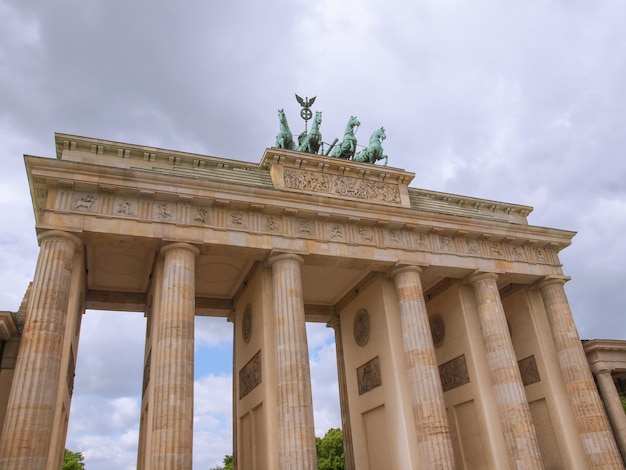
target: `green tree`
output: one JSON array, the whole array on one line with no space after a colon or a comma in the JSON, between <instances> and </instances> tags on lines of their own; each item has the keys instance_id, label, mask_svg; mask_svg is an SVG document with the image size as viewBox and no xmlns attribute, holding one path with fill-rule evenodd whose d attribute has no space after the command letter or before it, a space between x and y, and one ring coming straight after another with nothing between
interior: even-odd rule
<instances>
[{"instance_id":1,"label":"green tree","mask_svg":"<svg viewBox=\"0 0 626 470\"><path fill-rule=\"evenodd\" d=\"M234 463L233 455L225 455L224 460L223 459L224 467L220 466L214 467L208 470L233 470L233 461Z\"/></svg>"},{"instance_id":2,"label":"green tree","mask_svg":"<svg viewBox=\"0 0 626 470\"><path fill-rule=\"evenodd\" d=\"M623 408L625 413L626 413L626 397L622 396L623 397L620 397Z\"/></svg>"},{"instance_id":3,"label":"green tree","mask_svg":"<svg viewBox=\"0 0 626 470\"><path fill-rule=\"evenodd\" d=\"M63 470L81 470L85 469L84 458L81 452L73 452L65 448L62 469Z\"/></svg>"},{"instance_id":4,"label":"green tree","mask_svg":"<svg viewBox=\"0 0 626 470\"><path fill-rule=\"evenodd\" d=\"M345 470L345 459L343 445L343 434L341 429L330 428L323 438L316 437L316 446L318 466L318 470Z\"/></svg>"}]
</instances>

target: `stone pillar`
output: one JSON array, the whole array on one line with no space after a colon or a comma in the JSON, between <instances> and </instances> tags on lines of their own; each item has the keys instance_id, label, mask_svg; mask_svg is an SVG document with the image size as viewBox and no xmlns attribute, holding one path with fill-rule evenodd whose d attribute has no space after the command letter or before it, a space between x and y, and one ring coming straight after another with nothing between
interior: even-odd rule
<instances>
[{"instance_id":1,"label":"stone pillar","mask_svg":"<svg viewBox=\"0 0 626 470\"><path fill-rule=\"evenodd\" d=\"M336 354L339 392L344 450L346 470L355 470L355 463L352 436L346 375L341 324L338 315L327 324L334 329L335 335Z\"/></svg>"},{"instance_id":2,"label":"stone pillar","mask_svg":"<svg viewBox=\"0 0 626 470\"><path fill-rule=\"evenodd\" d=\"M545 308L564 381L569 394L576 421L586 454L589 459L592 468L613 469L622 469L623 467L610 427L600 401L565 293L564 286L565 279L548 279L538 284L538 288L542 296Z\"/></svg>"},{"instance_id":3,"label":"stone pillar","mask_svg":"<svg viewBox=\"0 0 626 470\"><path fill-rule=\"evenodd\" d=\"M317 469L310 371L300 265L303 261L301 257L293 254L280 254L271 257L268 261L272 269L274 300L274 318L276 357L276 399L278 418L279 470L313 470Z\"/></svg>"},{"instance_id":4,"label":"stone pillar","mask_svg":"<svg viewBox=\"0 0 626 470\"><path fill-rule=\"evenodd\" d=\"M394 279L398 296L403 339L403 346L408 368L408 379L411 393L413 413L417 432L420 458L423 468L451 469L455 468L454 452L446 413L441 382L420 278L421 268L414 266L405 266L393 270L391 274Z\"/></svg>"},{"instance_id":5,"label":"stone pillar","mask_svg":"<svg viewBox=\"0 0 626 470\"><path fill-rule=\"evenodd\" d=\"M617 388L614 381L610 370L607 369L599 371L595 374L601 396L608 412L608 417L614 432L615 437L623 459L626 460L626 415L623 408Z\"/></svg>"},{"instance_id":6,"label":"stone pillar","mask_svg":"<svg viewBox=\"0 0 626 470\"><path fill-rule=\"evenodd\" d=\"M49 462L51 438L60 380L66 380L60 369L72 274L72 267L75 254L83 242L69 232L49 231L39 235L40 250L27 314L6 414L0 447L0 469L37 470L51 468L56 462Z\"/></svg>"},{"instance_id":7,"label":"stone pillar","mask_svg":"<svg viewBox=\"0 0 626 470\"><path fill-rule=\"evenodd\" d=\"M503 432L504 438L512 469L542 469L543 464L518 364L511 340L505 315L496 281L497 275L493 273L479 273L470 277L468 281L473 287L476 299L487 360L499 417Z\"/></svg>"},{"instance_id":8,"label":"stone pillar","mask_svg":"<svg viewBox=\"0 0 626 470\"><path fill-rule=\"evenodd\" d=\"M194 338L195 302L195 259L199 252L194 246L184 243L172 243L162 248L161 252L164 258L162 287L158 319L154 325L156 337L151 362L151 384L154 388L153 399L153 421L151 453L151 470L165 469L170 470L176 469L185 470L192 468L193 437Z\"/></svg>"}]
</instances>

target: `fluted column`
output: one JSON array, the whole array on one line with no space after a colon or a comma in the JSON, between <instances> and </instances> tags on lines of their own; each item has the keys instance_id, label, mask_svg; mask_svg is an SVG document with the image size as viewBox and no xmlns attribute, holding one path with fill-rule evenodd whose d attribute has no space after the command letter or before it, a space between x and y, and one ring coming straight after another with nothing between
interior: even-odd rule
<instances>
[{"instance_id":1,"label":"fluted column","mask_svg":"<svg viewBox=\"0 0 626 470\"><path fill-rule=\"evenodd\" d=\"M444 401L440 377L420 278L421 268L414 266L404 266L396 269L391 273L395 283L399 301L400 318L402 328L403 346L408 368L408 377L411 394L413 412L417 433L420 458L424 468L451 469L455 468L454 454Z\"/></svg>"},{"instance_id":2,"label":"fluted column","mask_svg":"<svg viewBox=\"0 0 626 470\"><path fill-rule=\"evenodd\" d=\"M73 259L82 242L75 236L65 232L49 231L39 236L40 250L11 391L0 446L0 469L39 470L47 468L53 463L48 462L55 408L61 375L60 370L66 319L71 285Z\"/></svg>"},{"instance_id":3,"label":"fluted column","mask_svg":"<svg viewBox=\"0 0 626 470\"><path fill-rule=\"evenodd\" d=\"M342 428L344 448L345 464L346 470L355 470L355 464L350 417L349 406L348 393L344 355L342 334L341 329L341 321L337 315L327 324L334 329L335 335L336 356L341 414Z\"/></svg>"},{"instance_id":4,"label":"fluted column","mask_svg":"<svg viewBox=\"0 0 626 470\"><path fill-rule=\"evenodd\" d=\"M615 437L623 459L626 459L626 415L618 392L610 370L605 369L599 371L595 374L599 388L600 394L608 412L608 417L614 432Z\"/></svg>"},{"instance_id":5,"label":"fluted column","mask_svg":"<svg viewBox=\"0 0 626 470\"><path fill-rule=\"evenodd\" d=\"M163 279L157 324L155 350L151 361L152 383L154 387L152 444L151 449L151 470L192 469L193 435L194 340L195 298L195 259L199 252L194 246L183 243L172 243L162 248L161 252L164 258Z\"/></svg>"},{"instance_id":6,"label":"fluted column","mask_svg":"<svg viewBox=\"0 0 626 470\"><path fill-rule=\"evenodd\" d=\"M317 468L310 371L300 265L303 261L301 257L293 254L282 254L270 257L269 262L272 268L274 299L274 319L276 352L276 381L278 424L279 462L280 470L313 470Z\"/></svg>"},{"instance_id":7,"label":"fluted column","mask_svg":"<svg viewBox=\"0 0 626 470\"><path fill-rule=\"evenodd\" d=\"M498 275L491 273L480 273L470 277L468 281L474 288L487 360L498 412L511 465L515 469L542 469L543 464L523 384L496 281Z\"/></svg>"},{"instance_id":8,"label":"fluted column","mask_svg":"<svg viewBox=\"0 0 626 470\"><path fill-rule=\"evenodd\" d=\"M592 468L613 469L622 469L623 466L596 388L589 367L567 299L565 292L563 279L549 279L542 282L537 286L542 296L546 311L562 374L569 394L578 428L586 454L589 459Z\"/></svg>"}]
</instances>

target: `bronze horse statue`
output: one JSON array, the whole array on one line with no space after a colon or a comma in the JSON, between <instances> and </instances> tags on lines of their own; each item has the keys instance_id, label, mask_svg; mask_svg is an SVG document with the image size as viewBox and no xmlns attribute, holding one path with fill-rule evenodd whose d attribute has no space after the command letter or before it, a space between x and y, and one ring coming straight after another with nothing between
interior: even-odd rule
<instances>
[{"instance_id":1,"label":"bronze horse statue","mask_svg":"<svg viewBox=\"0 0 626 470\"><path fill-rule=\"evenodd\" d=\"M322 119L322 115L321 111L317 111L315 114L310 132L304 131L298 138L298 151L313 154L317 154L320 148L322 141L322 136L319 129Z\"/></svg>"},{"instance_id":2,"label":"bronze horse statue","mask_svg":"<svg viewBox=\"0 0 626 470\"><path fill-rule=\"evenodd\" d=\"M278 111L280 130L276 137L276 143L275 147L284 149L293 150L295 146L295 144L293 140L293 136L289 128L285 114L283 109L279 109Z\"/></svg>"},{"instance_id":3,"label":"bronze horse statue","mask_svg":"<svg viewBox=\"0 0 626 470\"><path fill-rule=\"evenodd\" d=\"M345 128L343 140L340 145L333 148L329 155L329 156L347 160L352 159L356 151L357 139L354 132L354 128L360 126L360 123L356 116L351 116Z\"/></svg>"},{"instance_id":4,"label":"bronze horse statue","mask_svg":"<svg viewBox=\"0 0 626 470\"><path fill-rule=\"evenodd\" d=\"M383 154L383 151L381 143L386 137L385 131L382 127L375 131L370 138L368 147L356 153L353 158L353 161L370 163L373 164L380 160L384 160L384 166L387 166L388 156Z\"/></svg>"}]
</instances>

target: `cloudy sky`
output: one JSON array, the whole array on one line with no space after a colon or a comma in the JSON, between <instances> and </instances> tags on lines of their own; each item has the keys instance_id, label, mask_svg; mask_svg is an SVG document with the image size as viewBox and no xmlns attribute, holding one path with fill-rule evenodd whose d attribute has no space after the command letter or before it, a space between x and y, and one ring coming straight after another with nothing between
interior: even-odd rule
<instances>
[{"instance_id":1,"label":"cloudy sky","mask_svg":"<svg viewBox=\"0 0 626 470\"><path fill-rule=\"evenodd\" d=\"M0 214L0 310L16 310L34 270L37 253L34 223L22 154L54 157L54 131L257 162L278 133L277 108L285 108L293 133L303 130L294 94L318 98L313 109L325 112L321 130L326 142L341 136L349 115L356 114L362 123L357 135L362 144L377 127L386 127L385 151L390 157L389 164L417 174L411 186L533 206L530 224L578 231L573 244L560 254L570 281L566 288L582 337L626 339L623 288L626 278L626 245L620 237L626 232L626 65L626 4L621 0L536 0L503 2L494 0L325 0L207 1L89 0L0 0ZM67 447L84 452L89 470L135 468L144 326L142 314L89 312L85 315ZM196 420L195 463L198 469L215 465L231 450L230 417L232 326L224 321L200 318L197 322ZM332 331L315 325L310 328L317 434L339 425Z\"/></svg>"}]
</instances>

